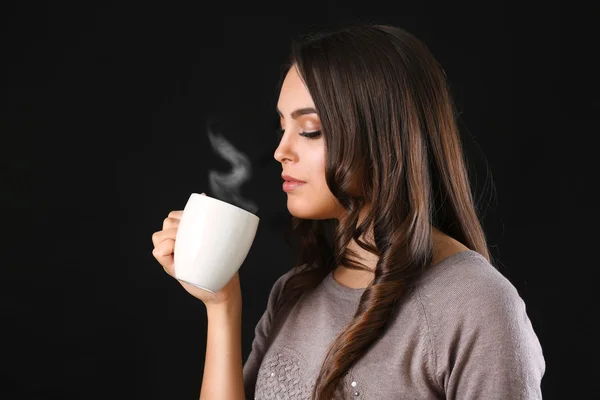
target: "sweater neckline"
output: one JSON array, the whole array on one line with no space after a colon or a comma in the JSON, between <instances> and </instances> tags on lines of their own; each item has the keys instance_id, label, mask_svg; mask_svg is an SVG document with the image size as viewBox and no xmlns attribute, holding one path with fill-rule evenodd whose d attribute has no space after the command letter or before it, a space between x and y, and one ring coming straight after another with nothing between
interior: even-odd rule
<instances>
[{"instance_id":1,"label":"sweater neckline","mask_svg":"<svg viewBox=\"0 0 600 400\"><path fill-rule=\"evenodd\" d=\"M323 281L326 291L340 297L350 300L355 300L360 298L364 292L366 288L350 288L336 281L333 275L333 270L326 275ZM474 250L469 249L455 253L432 265L429 270L455 262L467 258L472 255L482 256Z\"/></svg>"}]
</instances>

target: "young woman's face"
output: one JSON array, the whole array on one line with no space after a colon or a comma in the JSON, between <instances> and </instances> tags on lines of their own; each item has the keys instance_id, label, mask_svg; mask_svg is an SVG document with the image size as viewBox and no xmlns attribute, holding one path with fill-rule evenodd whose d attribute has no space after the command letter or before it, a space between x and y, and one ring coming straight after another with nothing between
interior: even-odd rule
<instances>
[{"instance_id":1,"label":"young woman's face","mask_svg":"<svg viewBox=\"0 0 600 400\"><path fill-rule=\"evenodd\" d=\"M325 180L325 144L323 135L317 132L321 129L320 120L315 110L315 106L311 96L300 77L296 68L292 66L286 76L281 89L277 107L280 115L280 121L283 132L280 142L274 154L274 158L282 164L282 174L288 175L305 183L287 191L287 206L289 211L293 216L304 219L323 219L338 218L343 209L339 203L330 191ZM317 137L311 137L304 136L316 132Z\"/></svg>"}]
</instances>

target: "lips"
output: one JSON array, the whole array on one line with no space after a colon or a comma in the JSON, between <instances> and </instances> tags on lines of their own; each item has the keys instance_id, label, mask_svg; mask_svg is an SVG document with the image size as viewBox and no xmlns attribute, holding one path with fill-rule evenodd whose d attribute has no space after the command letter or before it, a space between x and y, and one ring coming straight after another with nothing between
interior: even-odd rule
<instances>
[{"instance_id":1,"label":"lips","mask_svg":"<svg viewBox=\"0 0 600 400\"><path fill-rule=\"evenodd\" d=\"M284 181L282 187L283 190L287 192L291 192L295 190L295 189L304 185L305 185L305 182L293 181Z\"/></svg>"},{"instance_id":2,"label":"lips","mask_svg":"<svg viewBox=\"0 0 600 400\"><path fill-rule=\"evenodd\" d=\"M302 183L306 183L306 182L295 178L289 175L283 174L282 173L282 177L285 181L292 182Z\"/></svg>"},{"instance_id":3,"label":"lips","mask_svg":"<svg viewBox=\"0 0 600 400\"><path fill-rule=\"evenodd\" d=\"M284 180L282 187L284 191L289 192L287 193L292 192L297 188L305 184L306 182L286 174L282 174L282 177Z\"/></svg>"}]
</instances>

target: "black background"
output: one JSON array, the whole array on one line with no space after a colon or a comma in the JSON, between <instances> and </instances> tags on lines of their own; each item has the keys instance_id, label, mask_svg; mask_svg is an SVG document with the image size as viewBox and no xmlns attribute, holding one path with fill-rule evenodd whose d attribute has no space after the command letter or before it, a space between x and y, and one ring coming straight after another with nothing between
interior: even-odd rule
<instances>
[{"instance_id":1,"label":"black background","mask_svg":"<svg viewBox=\"0 0 600 400\"><path fill-rule=\"evenodd\" d=\"M591 393L598 370L591 326L596 314L593 276L598 265L595 240L594 162L597 109L594 23L591 11L550 2L521 4L508 2L418 2L380 6L370 1L353 4L338 2L279 2L270 6L247 3L49 3L8 2L1 11L3 83L0 129L2 236L0 399L192 399L197 398L202 378L206 339L206 308L166 275L151 254L151 237L171 210L182 209L191 192L208 192L208 169L226 171L230 166L210 149L205 127L209 120L219 120L223 135L252 160L253 176L241 192L258 205L261 224L254 243L240 271L244 301L243 356L247 358L255 324L263 312L272 283L293 264L293 255L282 238L289 215L280 182L281 166L274 160L277 81L293 35L365 20L401 26L424 40L445 69L461 116L460 123L485 230L500 270L518 289L543 348L547 366L543 382L544 399L581 398Z\"/></svg>"}]
</instances>

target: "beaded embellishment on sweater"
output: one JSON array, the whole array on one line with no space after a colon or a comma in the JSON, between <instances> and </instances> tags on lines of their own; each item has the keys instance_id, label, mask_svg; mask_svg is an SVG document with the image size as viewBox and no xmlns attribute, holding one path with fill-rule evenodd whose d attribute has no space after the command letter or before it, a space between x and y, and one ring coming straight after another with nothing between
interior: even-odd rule
<instances>
[{"instance_id":1,"label":"beaded embellishment on sweater","mask_svg":"<svg viewBox=\"0 0 600 400\"><path fill-rule=\"evenodd\" d=\"M291 349L285 347L272 352L268 352L259 370L256 385L255 400L309 400L314 384L308 388L307 381L305 374L307 367L301 356ZM343 398L363 399L357 383L347 372L343 382L344 391Z\"/></svg>"},{"instance_id":2,"label":"beaded embellishment on sweater","mask_svg":"<svg viewBox=\"0 0 600 400\"><path fill-rule=\"evenodd\" d=\"M305 367L301 359L295 355L293 351L285 348L268 354L263 362L257 376L255 400L305 400L310 399L310 390L305 383L306 379L303 373Z\"/></svg>"}]
</instances>

